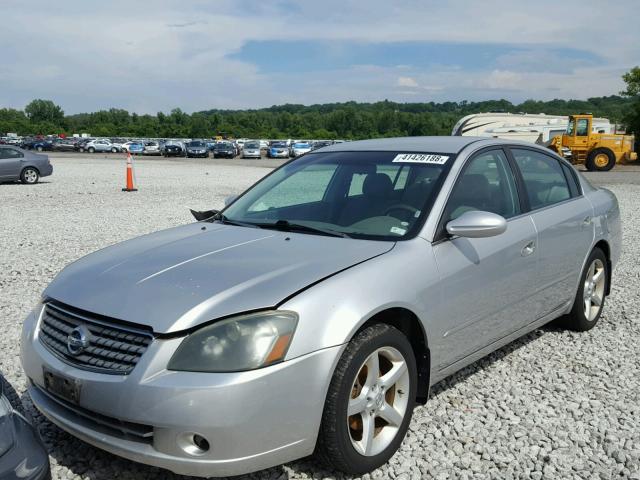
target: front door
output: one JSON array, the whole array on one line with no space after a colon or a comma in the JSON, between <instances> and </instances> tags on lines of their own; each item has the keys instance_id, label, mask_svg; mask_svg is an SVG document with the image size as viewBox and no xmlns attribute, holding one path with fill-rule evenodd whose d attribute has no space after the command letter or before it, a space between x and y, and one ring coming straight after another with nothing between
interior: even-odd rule
<instances>
[{"instance_id":1,"label":"front door","mask_svg":"<svg viewBox=\"0 0 640 480\"><path fill-rule=\"evenodd\" d=\"M502 235L486 238L467 238L457 237L445 238L434 245L443 299L435 311L438 341L433 346L439 350L433 358L442 359L435 367L442 370L533 321L530 293L535 280L537 253L537 235L531 216L522 213L521 206L512 169L502 148L480 152L468 161L447 202L442 225L469 210L480 210L496 213L508 219L508 228Z\"/></svg>"}]
</instances>

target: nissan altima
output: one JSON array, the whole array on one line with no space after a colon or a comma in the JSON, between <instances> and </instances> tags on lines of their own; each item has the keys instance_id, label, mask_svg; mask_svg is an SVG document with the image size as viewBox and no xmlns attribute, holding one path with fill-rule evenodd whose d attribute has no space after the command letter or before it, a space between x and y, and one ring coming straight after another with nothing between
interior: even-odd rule
<instances>
[{"instance_id":1,"label":"nissan altima","mask_svg":"<svg viewBox=\"0 0 640 480\"><path fill-rule=\"evenodd\" d=\"M402 443L416 404L427 402L430 385L557 317L569 330L588 331L598 323L610 290L612 270L621 252L621 229L617 200L609 190L593 187L563 159L540 146L503 140L466 137L425 137L360 141L327 146L281 166L207 219L116 244L79 260L65 268L44 291L42 299L24 323L20 354L34 405L55 424L92 445L133 460L194 476L228 476L259 470L310 455L350 474L364 474L384 464Z\"/></svg>"}]
</instances>

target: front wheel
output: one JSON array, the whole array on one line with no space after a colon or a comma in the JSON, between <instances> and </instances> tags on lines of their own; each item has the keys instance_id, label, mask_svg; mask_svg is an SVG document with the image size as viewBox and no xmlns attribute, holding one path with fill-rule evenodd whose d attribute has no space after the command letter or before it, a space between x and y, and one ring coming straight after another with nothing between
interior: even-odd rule
<instances>
[{"instance_id":1,"label":"front wheel","mask_svg":"<svg viewBox=\"0 0 640 480\"><path fill-rule=\"evenodd\" d=\"M597 148L589 153L586 163L586 168L590 171L609 171L615 166L616 160L615 154L609 148Z\"/></svg>"},{"instance_id":2,"label":"front wheel","mask_svg":"<svg viewBox=\"0 0 640 480\"><path fill-rule=\"evenodd\" d=\"M95 148L94 147L90 147L88 150L88 152L93 154L95 152Z\"/></svg>"},{"instance_id":3,"label":"front wheel","mask_svg":"<svg viewBox=\"0 0 640 480\"><path fill-rule=\"evenodd\" d=\"M27 167L22 171L21 176L21 180L23 184L27 184L32 185L37 183L39 179L39 172L35 168L31 167Z\"/></svg>"},{"instance_id":4,"label":"front wheel","mask_svg":"<svg viewBox=\"0 0 640 480\"><path fill-rule=\"evenodd\" d=\"M580 282L571 312L567 316L562 319L565 327L572 330L581 332L592 329L597 323L601 315L604 306L607 287L607 283L609 276L607 259L603 252L599 248L595 248L591 253L585 265L585 269L581 276Z\"/></svg>"},{"instance_id":5,"label":"front wheel","mask_svg":"<svg viewBox=\"0 0 640 480\"><path fill-rule=\"evenodd\" d=\"M327 395L315 454L320 460L348 474L361 475L377 468L387 462L400 446L407 431L415 403L417 376L416 363L412 348L405 335L395 328L385 324L376 324L361 331L350 342L341 357L334 373Z\"/></svg>"},{"instance_id":6,"label":"front wheel","mask_svg":"<svg viewBox=\"0 0 640 480\"><path fill-rule=\"evenodd\" d=\"M112 154L113 153L117 153L118 150L114 147L111 149Z\"/></svg>"},{"instance_id":7,"label":"front wheel","mask_svg":"<svg viewBox=\"0 0 640 480\"><path fill-rule=\"evenodd\" d=\"M39 152L42 152L43 151L43 147L41 146L39 146L35 149Z\"/></svg>"}]
</instances>

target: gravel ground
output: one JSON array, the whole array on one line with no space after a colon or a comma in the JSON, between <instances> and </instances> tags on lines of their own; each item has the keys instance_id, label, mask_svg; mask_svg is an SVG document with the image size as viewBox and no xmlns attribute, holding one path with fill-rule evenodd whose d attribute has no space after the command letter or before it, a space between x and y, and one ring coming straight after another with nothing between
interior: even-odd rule
<instances>
[{"instance_id":1,"label":"gravel ground","mask_svg":"<svg viewBox=\"0 0 640 480\"><path fill-rule=\"evenodd\" d=\"M583 334L569 333L550 326L533 332L435 386L427 406L417 408L408 434L399 453L386 466L363 478L508 479L606 479L613 478L640 479L640 309L637 286L640 276L640 220L636 214L640 188L640 169L632 168L589 177L610 187L618 196L623 216L624 252L616 271L612 290L598 328ZM54 275L68 263L99 248L138 235L191 221L187 208L206 209L222 206L223 198L246 187L269 171L256 163L141 159L136 167L139 192L121 193L124 176L124 161L103 157L54 157L55 175L32 187L10 184L0 185L0 315L3 331L0 341L0 369L21 394L24 405L32 412L51 455L53 479L176 478L172 473L127 461L93 448L59 430L35 411L25 391L25 379L20 368L18 343L22 321ZM306 460L254 474L246 478L342 478Z\"/></svg>"}]
</instances>

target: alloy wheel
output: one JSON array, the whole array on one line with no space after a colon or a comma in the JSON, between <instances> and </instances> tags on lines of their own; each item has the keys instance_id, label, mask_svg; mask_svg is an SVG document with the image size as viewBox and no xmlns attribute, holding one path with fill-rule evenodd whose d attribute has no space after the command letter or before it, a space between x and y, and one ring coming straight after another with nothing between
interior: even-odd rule
<instances>
[{"instance_id":1,"label":"alloy wheel","mask_svg":"<svg viewBox=\"0 0 640 480\"><path fill-rule=\"evenodd\" d=\"M596 319L602 307L605 291L605 267L602 261L597 257L590 265L585 278L583 290L584 312L585 317L588 321L592 321Z\"/></svg>"},{"instance_id":2,"label":"alloy wheel","mask_svg":"<svg viewBox=\"0 0 640 480\"><path fill-rule=\"evenodd\" d=\"M392 347L383 347L378 349L369 356L360 368L353 383L347 411L347 422L352 445L359 454L366 456L375 456L387 448L395 438L406 414L409 402L410 384L410 377L405 358L398 350Z\"/></svg>"}]
</instances>

